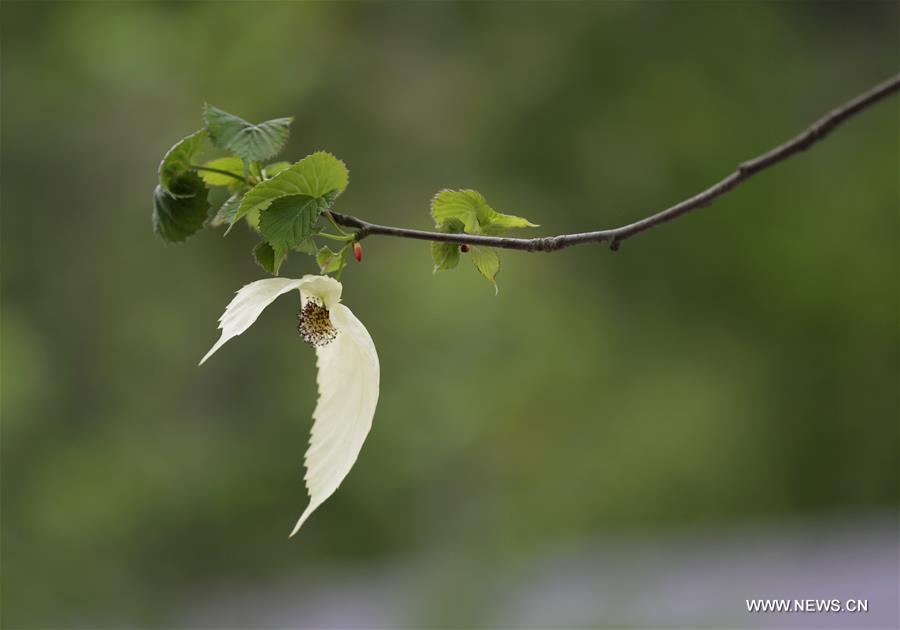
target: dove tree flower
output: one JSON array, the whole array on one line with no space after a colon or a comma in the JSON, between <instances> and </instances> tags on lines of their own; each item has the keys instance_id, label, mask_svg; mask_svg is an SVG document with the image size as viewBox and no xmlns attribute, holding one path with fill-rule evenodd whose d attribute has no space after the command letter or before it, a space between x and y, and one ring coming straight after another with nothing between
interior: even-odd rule
<instances>
[{"instance_id":1,"label":"dove tree flower","mask_svg":"<svg viewBox=\"0 0 900 630\"><path fill-rule=\"evenodd\" d=\"M680 203L620 227L544 237L513 238L503 235L511 229L539 227L523 217L496 211L479 192L467 189L438 191L430 203L435 232L382 225L334 211L337 200L349 184L349 171L342 161L326 151L317 151L294 163L281 161L264 163L278 155L287 140L292 118L277 118L254 124L208 104L204 109L203 127L172 145L159 165L159 182L154 191L152 220L155 233L168 244L180 244L204 228L228 226L226 234L241 221L261 238L252 251L257 264L275 277L250 283L239 291L220 319L221 337L200 364L229 340L245 331L278 295L297 289L301 297L298 332L318 353L318 396L309 448L306 454L306 486L311 499L292 533L292 537L315 509L331 496L351 469L370 429L379 393L379 362L372 340L362 323L340 301L342 285L332 277L308 275L296 280L276 277L289 253L312 255L321 273L341 277L349 251L361 263L363 238L380 236L430 241L435 271L451 270L467 255L478 272L496 288L501 263L495 249L550 253L579 244L606 243L615 251L627 239L706 206L751 177L809 148L853 116L900 90L900 75L896 75L823 116L804 132L760 156L744 162L727 177ZM209 148L225 155L203 162L201 158ZM322 239L339 243L335 252Z\"/></svg>"},{"instance_id":2,"label":"dove tree flower","mask_svg":"<svg viewBox=\"0 0 900 630\"><path fill-rule=\"evenodd\" d=\"M353 466L370 430L379 394L380 364L370 335L360 321L340 301L342 286L339 281L351 251L357 263L363 261L361 240L367 231L345 232L347 219L333 209L349 182L349 171L344 162L326 151L317 151L294 163L266 162L279 153L288 136L291 118L278 118L255 124L207 104L204 110L203 127L173 145L161 161L153 205L153 229L168 244L182 243L204 227L225 227L226 235L241 221L261 238L252 251L256 263L275 277L254 282L240 289L220 319L221 337L199 363L203 363L229 340L247 330L270 303L283 294L297 289L301 300L298 329L303 339L316 348L319 398L313 414L314 421L305 461L305 481L310 500L290 536L294 535L315 509L334 493ZM443 190L432 200L432 216L438 229L432 251L436 271L454 268L469 247L460 247L462 237L491 240L510 229L536 226L526 219L494 210L482 195L472 190ZM278 277L283 262L293 253L312 255L322 275L307 275L297 280ZM480 241L471 248L471 259L476 269L495 286L500 264L498 256ZM226 154L204 162L207 151Z\"/></svg>"},{"instance_id":3,"label":"dove tree flower","mask_svg":"<svg viewBox=\"0 0 900 630\"><path fill-rule=\"evenodd\" d=\"M335 492L354 464L371 427L379 394L380 366L374 343L366 328L341 301L342 284L329 276L306 275L300 279L272 278L255 281L241 288L220 318L221 337L200 361L201 365L230 339L245 332L256 320L265 308L281 295L294 290L299 290L301 307L298 317L298 330L304 341L316 348L318 370L317 380L319 397L313 415L314 420L309 446L305 456L305 481L310 500L291 533L296 534L312 512Z\"/></svg>"}]
</instances>

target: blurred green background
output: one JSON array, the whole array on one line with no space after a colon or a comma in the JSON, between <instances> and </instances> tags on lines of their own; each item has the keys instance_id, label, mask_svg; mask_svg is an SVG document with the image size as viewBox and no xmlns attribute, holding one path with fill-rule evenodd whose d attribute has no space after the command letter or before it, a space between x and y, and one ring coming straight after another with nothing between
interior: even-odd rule
<instances>
[{"instance_id":1,"label":"blurred green background","mask_svg":"<svg viewBox=\"0 0 900 630\"><path fill-rule=\"evenodd\" d=\"M2 2L2 623L3 627L302 626L313 587L328 579L338 616L316 625L467 627L502 623L498 594L562 548L576 557L624 538L663 542L686 530L704 537L797 521L862 523L879 514L895 524L898 498L898 121L896 100L878 105L813 150L758 177L712 206L627 242L617 254L600 245L547 254L501 253L500 296L465 261L456 271L432 276L428 245L380 237L365 240L365 260L344 273L344 301L367 324L382 357L382 393L372 432L351 475L294 540L288 534L306 501L301 466L315 397L313 353L295 335L296 302L283 298L201 370L195 364L218 336L216 321L235 289L264 275L251 259L252 233L205 231L181 247L166 247L151 233L150 208L158 161L173 143L198 127L205 100L250 120L295 115L286 160L325 148L348 162L352 181L336 209L389 225L429 228L428 200L441 187L476 188L497 208L541 223L532 236L613 227L653 212L704 189L738 164L788 138L828 110L897 71L897 3L396 3ZM271 593L276 583L297 607L295 621L205 617L227 609L235 592ZM384 617L341 618L352 592L370 593L406 566L420 567ZM612 602L583 625L637 624ZM313 273L311 259L295 254L281 275ZM624 575L632 568L626 553L596 569Z\"/></svg>"}]
</instances>

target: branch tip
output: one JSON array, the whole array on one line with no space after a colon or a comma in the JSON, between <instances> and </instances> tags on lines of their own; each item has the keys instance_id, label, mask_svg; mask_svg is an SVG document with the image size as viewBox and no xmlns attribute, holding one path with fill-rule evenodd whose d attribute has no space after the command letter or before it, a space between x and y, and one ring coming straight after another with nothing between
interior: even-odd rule
<instances>
[{"instance_id":1,"label":"branch tip","mask_svg":"<svg viewBox=\"0 0 900 630\"><path fill-rule=\"evenodd\" d=\"M331 211L334 220L340 225L358 230L354 236L357 241L372 235L379 235L438 242L456 243L462 246L475 245L532 252L553 252L575 244L608 242L611 251L618 251L623 240L668 222L701 207L709 206L715 199L726 194L751 177L818 143L844 122L900 90L900 73L888 79L826 114L798 135L766 152L740 163L735 171L703 191L666 209L629 224L612 229L554 236L530 238L513 238L467 234L450 234L380 225Z\"/></svg>"}]
</instances>

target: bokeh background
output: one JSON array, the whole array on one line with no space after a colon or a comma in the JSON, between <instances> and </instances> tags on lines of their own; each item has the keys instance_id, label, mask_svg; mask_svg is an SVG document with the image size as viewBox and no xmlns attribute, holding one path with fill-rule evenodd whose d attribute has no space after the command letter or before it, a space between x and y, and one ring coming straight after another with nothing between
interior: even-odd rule
<instances>
[{"instance_id":1,"label":"bokeh background","mask_svg":"<svg viewBox=\"0 0 900 630\"><path fill-rule=\"evenodd\" d=\"M158 161L175 141L198 127L205 100L252 120L295 115L287 160L325 148L349 163L352 180L337 209L387 224L427 228L429 198L442 187L476 187L499 210L526 216L542 226L533 236L617 226L693 194L898 68L898 3L568 3L4 2L2 14L2 624L4 628L135 627L896 627L898 466L898 122L896 99L869 110L815 149L757 178L710 207L627 242L617 254L600 245L546 254L502 253L499 297L465 259L459 270L434 276L427 243L374 238L365 241L365 261L344 273L345 301L368 326L382 357L382 394L373 430L352 474L295 539L286 538L305 502L301 466L315 397L313 353L295 335L295 302L283 298L201 370L195 364L217 337L216 321L234 290L264 274L251 260L252 233L205 231L181 247L166 247L151 233L150 208ZM868 598L867 615L747 615L744 599L759 597ZM312 260L295 254L282 274L313 273Z\"/></svg>"}]
</instances>

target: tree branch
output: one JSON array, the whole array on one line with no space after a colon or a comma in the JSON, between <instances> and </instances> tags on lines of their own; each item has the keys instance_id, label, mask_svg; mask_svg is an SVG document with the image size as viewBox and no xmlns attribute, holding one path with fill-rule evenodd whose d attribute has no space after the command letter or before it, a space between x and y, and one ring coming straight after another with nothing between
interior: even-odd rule
<instances>
[{"instance_id":1,"label":"tree branch","mask_svg":"<svg viewBox=\"0 0 900 630\"><path fill-rule=\"evenodd\" d=\"M516 238L444 233L379 225L351 216L331 211L336 222L342 226L357 229L355 236L358 240L374 235L483 246L534 252L549 252L580 244L609 242L611 249L616 250L621 242L633 236L686 214L697 208L708 206L717 198L725 194L746 180L821 141L842 123L896 92L900 89L900 73L823 116L802 133L762 155L741 163L735 171L717 183L692 197L653 215L618 228L538 238Z\"/></svg>"}]
</instances>

